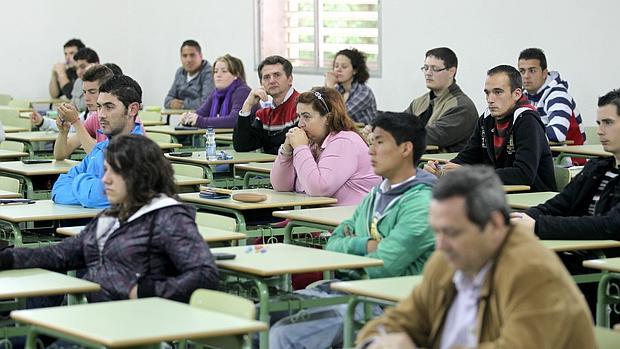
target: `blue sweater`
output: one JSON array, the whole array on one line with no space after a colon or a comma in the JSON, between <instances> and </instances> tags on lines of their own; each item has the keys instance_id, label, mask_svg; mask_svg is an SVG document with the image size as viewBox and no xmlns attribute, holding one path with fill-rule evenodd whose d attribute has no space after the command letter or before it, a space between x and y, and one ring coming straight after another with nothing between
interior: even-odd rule
<instances>
[{"instance_id":1,"label":"blue sweater","mask_svg":"<svg viewBox=\"0 0 620 349\"><path fill-rule=\"evenodd\" d=\"M104 160L105 150L109 143L109 139L104 141L97 143L91 152L83 159L81 163L74 167L66 174L61 174L55 183L52 189L52 200L56 203L60 204L79 205L88 208L105 208L110 206L104 191L102 180L104 173ZM130 134L143 134L139 124L136 124Z\"/></svg>"}]
</instances>

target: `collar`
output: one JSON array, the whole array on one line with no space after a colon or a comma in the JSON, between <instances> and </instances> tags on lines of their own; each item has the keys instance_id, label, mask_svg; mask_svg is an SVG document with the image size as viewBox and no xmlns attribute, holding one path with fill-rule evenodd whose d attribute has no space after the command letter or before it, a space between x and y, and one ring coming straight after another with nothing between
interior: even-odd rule
<instances>
[{"instance_id":1,"label":"collar","mask_svg":"<svg viewBox=\"0 0 620 349\"><path fill-rule=\"evenodd\" d=\"M143 206L130 217L129 216L128 223L148 213L165 207L172 206L181 204L178 201L163 194L161 194L158 196L153 198L147 205Z\"/></svg>"},{"instance_id":2,"label":"collar","mask_svg":"<svg viewBox=\"0 0 620 349\"><path fill-rule=\"evenodd\" d=\"M383 194L389 191L399 187L409 182L414 180L416 177L416 175L413 175L413 176L409 178L402 182L391 185L390 185L388 180L384 179L381 183L379 187L380 192Z\"/></svg>"},{"instance_id":3,"label":"collar","mask_svg":"<svg viewBox=\"0 0 620 349\"><path fill-rule=\"evenodd\" d=\"M487 275L493 264L493 261L488 261L481 269L478 273L473 279L468 276L462 270L457 270L454 274L452 280L456 288L460 292L467 290L480 290L484 284Z\"/></svg>"},{"instance_id":4,"label":"collar","mask_svg":"<svg viewBox=\"0 0 620 349\"><path fill-rule=\"evenodd\" d=\"M265 101L259 101L261 108L268 108L275 109L279 106L285 104L294 92L295 91L292 85L287 92L284 99L283 99L282 103L281 103L277 105L276 104L272 96L269 96L269 97L268 101L264 102Z\"/></svg>"}]
</instances>

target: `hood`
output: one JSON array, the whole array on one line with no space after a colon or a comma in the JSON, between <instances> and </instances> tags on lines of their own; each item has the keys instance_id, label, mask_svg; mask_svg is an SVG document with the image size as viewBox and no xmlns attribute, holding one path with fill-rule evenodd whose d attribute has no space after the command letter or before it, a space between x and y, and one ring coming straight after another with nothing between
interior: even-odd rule
<instances>
[{"instance_id":1,"label":"hood","mask_svg":"<svg viewBox=\"0 0 620 349\"><path fill-rule=\"evenodd\" d=\"M152 199L150 203L142 207L131 216L128 220L128 223L150 212L166 207L178 205L182 205L180 202L163 194L162 194Z\"/></svg>"},{"instance_id":2,"label":"hood","mask_svg":"<svg viewBox=\"0 0 620 349\"><path fill-rule=\"evenodd\" d=\"M437 181L437 177L422 169L417 169L416 174L414 178L394 188L388 190L381 195L398 196L407 191L411 188L417 185L421 184L429 186L433 188Z\"/></svg>"}]
</instances>

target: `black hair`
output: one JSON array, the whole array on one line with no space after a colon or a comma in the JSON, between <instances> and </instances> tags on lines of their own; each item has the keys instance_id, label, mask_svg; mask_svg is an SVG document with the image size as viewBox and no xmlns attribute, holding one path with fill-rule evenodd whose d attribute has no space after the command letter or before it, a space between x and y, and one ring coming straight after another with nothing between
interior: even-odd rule
<instances>
[{"instance_id":1,"label":"black hair","mask_svg":"<svg viewBox=\"0 0 620 349\"><path fill-rule=\"evenodd\" d=\"M139 84L129 76L123 75L115 75L99 86L100 93L109 93L117 97L127 109L131 103L142 103L142 90Z\"/></svg>"},{"instance_id":2,"label":"black hair","mask_svg":"<svg viewBox=\"0 0 620 349\"><path fill-rule=\"evenodd\" d=\"M293 68L291 62L283 57L277 55L273 55L266 58L259 64L258 68L258 72L259 80L262 80L262 70L265 65L270 65L281 64L285 73L287 77L291 77Z\"/></svg>"},{"instance_id":3,"label":"black hair","mask_svg":"<svg viewBox=\"0 0 620 349\"><path fill-rule=\"evenodd\" d=\"M85 60L89 63L99 63L99 58L97 54L93 49L89 48L82 48L73 57L74 61L81 60Z\"/></svg>"},{"instance_id":4,"label":"black hair","mask_svg":"<svg viewBox=\"0 0 620 349\"><path fill-rule=\"evenodd\" d=\"M597 106L602 107L608 105L614 105L616 108L616 115L620 116L620 89L615 89L598 98L598 102Z\"/></svg>"},{"instance_id":5,"label":"black hair","mask_svg":"<svg viewBox=\"0 0 620 349\"><path fill-rule=\"evenodd\" d=\"M542 70L548 69L547 68L547 62L546 57L542 49L538 48L528 48L520 52L520 54L518 60L524 59L525 60L537 59L540 63L540 66Z\"/></svg>"},{"instance_id":6,"label":"black hair","mask_svg":"<svg viewBox=\"0 0 620 349\"><path fill-rule=\"evenodd\" d=\"M347 57L351 62L352 67L356 72L353 77L353 81L363 84L369 79L369 75L368 68L366 62L366 55L362 52L354 48L350 49L345 49L340 51L336 54L334 58L334 63L337 56L342 55Z\"/></svg>"},{"instance_id":7,"label":"black hair","mask_svg":"<svg viewBox=\"0 0 620 349\"><path fill-rule=\"evenodd\" d=\"M181 46L181 50L186 46L190 47L194 47L200 53L202 53L201 48L201 47L197 41L193 40L190 39L183 42Z\"/></svg>"},{"instance_id":8,"label":"black hair","mask_svg":"<svg viewBox=\"0 0 620 349\"><path fill-rule=\"evenodd\" d=\"M85 46L81 40L76 38L75 38L68 40L63 46L63 48L74 47L75 47L79 50L85 47Z\"/></svg>"},{"instance_id":9,"label":"black hair","mask_svg":"<svg viewBox=\"0 0 620 349\"><path fill-rule=\"evenodd\" d=\"M407 142L411 142L413 146L413 156L412 160L415 167L419 164L420 159L426 150L426 134L425 125L421 122L419 118L408 113L400 112L379 112L371 123L373 131L377 126L389 133L395 140L397 145Z\"/></svg>"},{"instance_id":10,"label":"black hair","mask_svg":"<svg viewBox=\"0 0 620 349\"><path fill-rule=\"evenodd\" d=\"M499 73L503 73L507 75L509 79L511 88L511 92L515 91L517 88L522 90L523 86L521 73L517 69L512 66L508 65L499 65L487 71L487 75L490 76L495 75Z\"/></svg>"},{"instance_id":11,"label":"black hair","mask_svg":"<svg viewBox=\"0 0 620 349\"><path fill-rule=\"evenodd\" d=\"M123 71L122 70L117 64L113 63L105 63L104 66L108 67L112 71L114 75L123 75Z\"/></svg>"},{"instance_id":12,"label":"black hair","mask_svg":"<svg viewBox=\"0 0 620 349\"><path fill-rule=\"evenodd\" d=\"M83 82L84 81L92 82L99 81L100 86L102 84L114 75L111 69L103 65L98 64L93 66L86 70L82 78Z\"/></svg>"},{"instance_id":13,"label":"black hair","mask_svg":"<svg viewBox=\"0 0 620 349\"><path fill-rule=\"evenodd\" d=\"M458 60L456 55L450 48L444 47L434 48L429 50L425 53L425 57L432 56L442 60L444 63L446 68L458 67Z\"/></svg>"}]
</instances>

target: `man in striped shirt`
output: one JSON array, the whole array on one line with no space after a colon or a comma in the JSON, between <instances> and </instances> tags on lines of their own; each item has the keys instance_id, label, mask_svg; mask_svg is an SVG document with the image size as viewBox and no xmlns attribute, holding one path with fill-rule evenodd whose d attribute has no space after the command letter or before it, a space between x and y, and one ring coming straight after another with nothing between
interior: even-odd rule
<instances>
[{"instance_id":1,"label":"man in striped shirt","mask_svg":"<svg viewBox=\"0 0 620 349\"><path fill-rule=\"evenodd\" d=\"M568 82L560 78L560 74L556 71L548 72L546 57L543 51L538 48L527 48L520 53L518 61L518 68L523 78L524 94L537 109L546 128L546 134L549 141L554 142L572 141L574 145L584 144L586 138L581 116L572 97L568 94Z\"/></svg>"}]
</instances>

